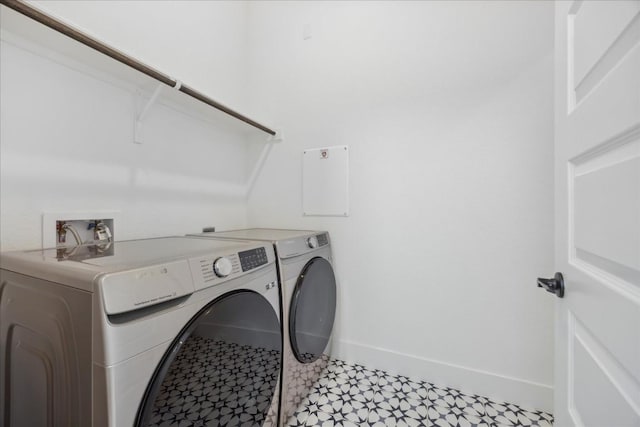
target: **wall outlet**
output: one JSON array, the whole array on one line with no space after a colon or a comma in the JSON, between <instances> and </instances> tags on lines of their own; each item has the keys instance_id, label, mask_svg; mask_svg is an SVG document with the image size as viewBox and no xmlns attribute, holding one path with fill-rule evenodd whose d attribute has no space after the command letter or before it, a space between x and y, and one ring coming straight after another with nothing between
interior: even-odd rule
<instances>
[{"instance_id":1,"label":"wall outlet","mask_svg":"<svg viewBox=\"0 0 640 427\"><path fill-rule=\"evenodd\" d=\"M115 241L115 223L120 212L55 212L43 214L42 233L42 244L43 248L66 247L72 247L78 244L90 244L98 242Z\"/></svg>"}]
</instances>

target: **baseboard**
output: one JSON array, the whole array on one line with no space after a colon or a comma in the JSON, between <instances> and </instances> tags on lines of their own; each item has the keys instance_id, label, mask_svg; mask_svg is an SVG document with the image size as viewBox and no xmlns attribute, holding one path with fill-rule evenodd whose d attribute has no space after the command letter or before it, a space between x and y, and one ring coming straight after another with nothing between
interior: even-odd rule
<instances>
[{"instance_id":1,"label":"baseboard","mask_svg":"<svg viewBox=\"0 0 640 427\"><path fill-rule=\"evenodd\" d=\"M423 380L431 383L459 389L464 392L471 393L502 401L507 401L527 408L542 410L549 413L553 413L553 389L551 385L542 384L448 363L349 341L334 339L331 348L331 356L349 362L354 362L389 372Z\"/></svg>"}]
</instances>

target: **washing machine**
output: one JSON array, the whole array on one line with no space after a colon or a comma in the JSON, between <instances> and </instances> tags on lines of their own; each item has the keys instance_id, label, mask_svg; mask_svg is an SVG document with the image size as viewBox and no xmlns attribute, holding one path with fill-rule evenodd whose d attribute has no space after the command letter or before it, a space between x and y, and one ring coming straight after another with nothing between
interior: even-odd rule
<instances>
[{"instance_id":1,"label":"washing machine","mask_svg":"<svg viewBox=\"0 0 640 427\"><path fill-rule=\"evenodd\" d=\"M284 427L328 365L332 330L336 308L337 288L333 269L329 233L323 231L269 229L255 228L251 229L195 234L199 237L217 239L237 239L270 242L275 249L281 288L281 297L283 336L283 370L280 415L280 422Z\"/></svg>"},{"instance_id":2,"label":"washing machine","mask_svg":"<svg viewBox=\"0 0 640 427\"><path fill-rule=\"evenodd\" d=\"M117 242L108 247L83 246L72 248L0 253L0 389L3 397L0 401L0 418L6 426L151 426L276 425L278 418L282 347L279 297L273 245L262 242L209 240L184 237L168 237Z\"/></svg>"}]
</instances>

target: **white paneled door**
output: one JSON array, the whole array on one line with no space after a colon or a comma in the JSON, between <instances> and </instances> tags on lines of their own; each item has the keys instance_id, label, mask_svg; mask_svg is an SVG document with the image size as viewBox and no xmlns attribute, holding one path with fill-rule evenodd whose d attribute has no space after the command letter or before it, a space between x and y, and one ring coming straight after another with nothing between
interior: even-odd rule
<instances>
[{"instance_id":1,"label":"white paneled door","mask_svg":"<svg viewBox=\"0 0 640 427\"><path fill-rule=\"evenodd\" d=\"M556 189L556 267L564 275L565 297L556 299L555 379L555 426L640 427L640 1L556 1L556 146L555 157Z\"/></svg>"}]
</instances>

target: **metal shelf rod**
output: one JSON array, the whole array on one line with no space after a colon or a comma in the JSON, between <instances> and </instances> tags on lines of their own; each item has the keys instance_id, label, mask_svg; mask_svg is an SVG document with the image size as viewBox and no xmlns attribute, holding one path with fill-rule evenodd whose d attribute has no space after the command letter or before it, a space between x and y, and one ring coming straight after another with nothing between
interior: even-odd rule
<instances>
[{"instance_id":1,"label":"metal shelf rod","mask_svg":"<svg viewBox=\"0 0 640 427\"><path fill-rule=\"evenodd\" d=\"M276 131L265 126L212 99L192 88L183 84L178 85L178 81L118 50L50 16L20 0L0 0L0 4L4 5L32 19L105 55L140 72L193 98L275 137Z\"/></svg>"}]
</instances>

